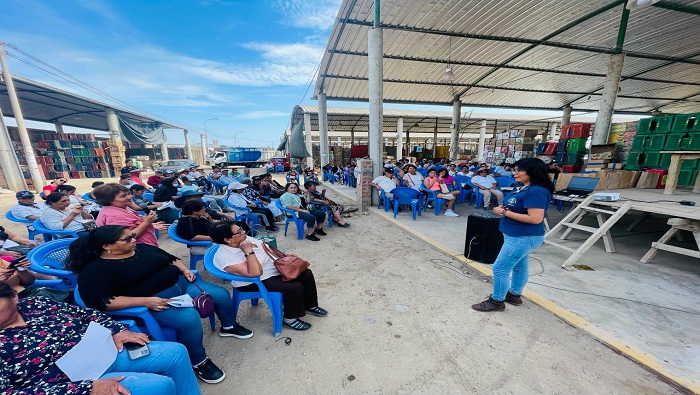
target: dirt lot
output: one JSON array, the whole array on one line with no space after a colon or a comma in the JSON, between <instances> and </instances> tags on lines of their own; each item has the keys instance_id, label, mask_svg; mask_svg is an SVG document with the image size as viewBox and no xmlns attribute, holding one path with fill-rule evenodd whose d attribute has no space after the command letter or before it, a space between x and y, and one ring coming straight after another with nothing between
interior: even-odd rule
<instances>
[{"instance_id":1,"label":"dirt lot","mask_svg":"<svg viewBox=\"0 0 700 395\"><path fill-rule=\"evenodd\" d=\"M288 236L277 233L279 247L310 261L319 286L320 305L330 311L327 318L306 317L314 327L303 333L284 328L281 337L272 338L270 314L264 304L254 307L244 302L237 318L243 325L255 331L255 336L248 340L221 338L205 327L205 346L212 359L227 372L227 379L219 385L202 384L203 394L257 393L326 394L411 393L484 394L669 394L678 392L650 373L528 301L521 307L508 307L505 312L486 314L472 311L469 305L486 297L492 288L489 279L461 269L459 263L399 229L370 211L369 215L359 213L348 219L351 228L332 227L321 242L298 241L292 224ZM161 247L186 259L186 248L161 236ZM5 211L14 201L14 195L0 195L0 210ZM83 192L92 180L71 181ZM203 273L210 281L221 282ZM22 227L11 227L24 233ZM9 225L3 217L0 223Z\"/></svg>"}]
</instances>

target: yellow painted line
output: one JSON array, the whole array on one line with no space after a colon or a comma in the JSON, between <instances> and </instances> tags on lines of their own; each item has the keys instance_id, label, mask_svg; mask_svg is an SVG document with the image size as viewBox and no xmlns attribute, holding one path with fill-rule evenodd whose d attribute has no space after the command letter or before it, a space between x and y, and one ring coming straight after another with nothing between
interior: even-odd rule
<instances>
[{"instance_id":1,"label":"yellow painted line","mask_svg":"<svg viewBox=\"0 0 700 395\"><path fill-rule=\"evenodd\" d=\"M581 317L533 291L525 290L523 296L575 327L579 328L610 348L670 381L696 394L700 394L700 385L696 384L685 378L679 377L668 371L657 358L630 345ZM377 212L373 210L369 212L378 214L392 223L454 258L467 264L472 268L485 275L492 276L491 267L467 258L462 254L424 235L413 228L400 222L393 218L393 214L382 211Z\"/></svg>"}]
</instances>

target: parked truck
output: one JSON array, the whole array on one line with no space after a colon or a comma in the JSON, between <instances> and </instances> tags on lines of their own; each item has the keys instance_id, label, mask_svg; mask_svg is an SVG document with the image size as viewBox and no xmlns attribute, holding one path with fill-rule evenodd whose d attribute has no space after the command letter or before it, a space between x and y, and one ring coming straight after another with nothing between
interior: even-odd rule
<instances>
[{"instance_id":1,"label":"parked truck","mask_svg":"<svg viewBox=\"0 0 700 395\"><path fill-rule=\"evenodd\" d=\"M234 148L229 148L225 151L217 151L205 160L205 164L212 166L216 165L222 168L228 167L243 166L249 168L263 166L266 162L259 160L262 156L262 152L255 148L236 147Z\"/></svg>"}]
</instances>

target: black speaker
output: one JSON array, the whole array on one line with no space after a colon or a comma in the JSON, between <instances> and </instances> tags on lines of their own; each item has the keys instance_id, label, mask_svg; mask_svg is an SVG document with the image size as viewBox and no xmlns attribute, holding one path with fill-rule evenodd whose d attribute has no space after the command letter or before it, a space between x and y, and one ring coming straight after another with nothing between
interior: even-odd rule
<instances>
[{"instance_id":1,"label":"black speaker","mask_svg":"<svg viewBox=\"0 0 700 395\"><path fill-rule=\"evenodd\" d=\"M467 258L481 262L491 264L496 260L504 241L503 236L499 229L499 225L501 217L496 215L489 211L479 212L468 216L464 254Z\"/></svg>"}]
</instances>

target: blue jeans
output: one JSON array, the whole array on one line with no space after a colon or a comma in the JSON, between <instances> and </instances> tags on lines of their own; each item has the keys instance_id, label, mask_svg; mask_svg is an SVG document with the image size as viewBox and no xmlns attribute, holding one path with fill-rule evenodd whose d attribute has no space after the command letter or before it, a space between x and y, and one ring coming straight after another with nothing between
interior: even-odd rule
<instances>
[{"instance_id":1,"label":"blue jeans","mask_svg":"<svg viewBox=\"0 0 700 395\"><path fill-rule=\"evenodd\" d=\"M183 308L171 307L162 311L150 311L155 320L161 325L175 330L178 342L183 344L187 348L192 366L201 363L207 356L202 344L203 332L201 318L195 308ZM231 296L225 288L199 280L195 282L214 299L215 312L223 327L230 327L235 325L235 319ZM177 284L155 295L162 298L169 298L185 294L190 295L193 299L202 292L181 276Z\"/></svg>"},{"instance_id":2,"label":"blue jeans","mask_svg":"<svg viewBox=\"0 0 700 395\"><path fill-rule=\"evenodd\" d=\"M124 349L118 354L114 363L101 378L112 378L122 376L126 376L120 383L128 389L132 395L195 395L200 394L199 385L188 360L186 347L178 343L156 341L148 344L151 354L147 356L133 360L129 359L128 352Z\"/></svg>"},{"instance_id":3,"label":"blue jeans","mask_svg":"<svg viewBox=\"0 0 700 395\"><path fill-rule=\"evenodd\" d=\"M509 236L504 234L504 243L495 262L492 267L493 275L494 290L491 296L494 300L503 301L508 291L520 296L528 280L528 255L542 244L544 240L544 236L521 236L517 237ZM509 278L512 271L512 284Z\"/></svg>"}]
</instances>

